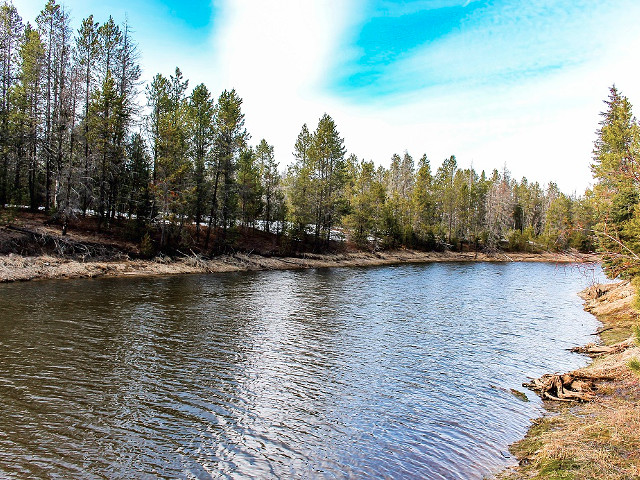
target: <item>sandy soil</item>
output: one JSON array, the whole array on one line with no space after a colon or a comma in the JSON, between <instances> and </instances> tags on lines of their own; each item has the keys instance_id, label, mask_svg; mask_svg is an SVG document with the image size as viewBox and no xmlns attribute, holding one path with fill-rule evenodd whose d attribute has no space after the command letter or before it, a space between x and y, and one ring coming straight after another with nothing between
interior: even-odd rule
<instances>
[{"instance_id":1,"label":"sandy soil","mask_svg":"<svg viewBox=\"0 0 640 480\"><path fill-rule=\"evenodd\" d=\"M268 257L252 254L223 255L210 260L204 260L198 257L188 257L175 260L165 257L148 260L81 261L52 255L24 256L14 254L0 255L0 282L24 281L38 279L96 277L103 276L142 276L199 273L263 270L276 270L356 266L370 266L406 263L420 263L454 261L468 262L472 261L495 262L542 262L565 263L588 262L598 260L593 256L582 256L546 253L542 254L484 254L445 252L422 252L410 250L397 250L376 253L358 252L339 254L308 254L302 257Z\"/></svg>"}]
</instances>

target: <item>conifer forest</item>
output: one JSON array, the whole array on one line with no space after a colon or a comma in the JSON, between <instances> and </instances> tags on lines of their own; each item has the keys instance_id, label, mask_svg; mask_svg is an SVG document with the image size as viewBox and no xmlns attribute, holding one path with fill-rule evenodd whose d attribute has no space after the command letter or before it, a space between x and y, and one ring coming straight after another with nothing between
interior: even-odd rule
<instances>
[{"instance_id":1,"label":"conifer forest","mask_svg":"<svg viewBox=\"0 0 640 480\"><path fill-rule=\"evenodd\" d=\"M191 248L204 253L224 252L245 235L270 235L282 251L304 249L325 250L344 240L367 250L403 247L424 249L541 251L575 249L583 251L594 250L598 193L589 192L579 197L561 192L552 181L547 185L513 178L505 165L486 173L460 166L455 157L432 159L425 155L399 151L385 167L349 151L332 116L320 113L317 122L303 124L291 151L277 153L267 139L254 139L246 128L241 93L231 89L216 93L203 84L192 86L178 67L169 77L158 73L147 83L141 81L140 54L130 25L111 18L85 18L75 32L62 4L49 0L34 21L24 20L15 6L6 2L0 6L0 205L44 212L65 229L79 219L91 219L98 231L108 232L117 227L152 252ZM598 150L596 174L609 184L606 155ZM637 190L621 192L618 196L637 198ZM613 93L611 108L621 101Z\"/></svg>"}]
</instances>

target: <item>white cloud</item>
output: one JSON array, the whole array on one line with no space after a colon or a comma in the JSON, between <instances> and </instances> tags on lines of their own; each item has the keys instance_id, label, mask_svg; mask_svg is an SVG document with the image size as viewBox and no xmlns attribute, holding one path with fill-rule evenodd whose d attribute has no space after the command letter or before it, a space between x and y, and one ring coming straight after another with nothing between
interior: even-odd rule
<instances>
[{"instance_id":1,"label":"white cloud","mask_svg":"<svg viewBox=\"0 0 640 480\"><path fill-rule=\"evenodd\" d=\"M544 2L526 11L513 8L479 30L451 36L440 43L429 45L413 57L389 67L399 81L398 94L357 103L330 94L323 88L333 67L352 53L345 48L365 10L363 2L230 0L223 3L214 40L215 50L214 72L218 89L235 87L244 102L247 124L255 143L263 137L276 146L276 155L282 164L289 164L295 139L304 121L312 127L324 111L334 117L350 152L386 165L393 153L408 149L416 158L426 152L436 168L444 158L454 153L463 167L472 163L476 169L501 168L505 161L515 176L542 182L556 180L564 190L581 192L590 182L589 164L598 115L609 85L616 81L634 102L631 89L639 79L637 68L624 56L640 47L640 38L632 26L634 16L616 23L615 35L602 25L621 13L619 1L615 8L588 2L592 9L574 18L569 10L549 11ZM408 93L403 92L402 78L424 74L425 69L442 69L442 85ZM510 83L492 74L518 72L527 62L543 66L557 58L565 67L533 77L512 78ZM475 81L479 77L500 82Z\"/></svg>"},{"instance_id":2,"label":"white cloud","mask_svg":"<svg viewBox=\"0 0 640 480\"><path fill-rule=\"evenodd\" d=\"M330 100L320 93L327 67L335 56L353 13L353 2L278 0L232 0L222 3L216 21L220 28L214 32L214 73L219 90L234 88L244 100L243 107L246 117L246 125L256 143L263 137L276 146L276 154L283 164L290 162L295 139L303 123L313 124L330 106Z\"/></svg>"},{"instance_id":3,"label":"white cloud","mask_svg":"<svg viewBox=\"0 0 640 480\"><path fill-rule=\"evenodd\" d=\"M640 65L633 56L640 50L640 32L637 27L640 5L636 0L589 1L559 5L557 1L518 2L489 22L472 25L428 45L410 57L390 66L388 70L396 94L357 102L330 92L326 89L337 66L356 55L351 42L372 6L366 0L215 0L212 38L196 44L167 18L148 15L149 25L143 24L146 12L131 5L129 15L142 53L146 79L159 72L169 75L178 64L192 86L203 81L216 97L223 89L235 88L244 101L246 124L255 144L263 137L276 146L276 156L283 166L292 160L293 144L303 122L312 128L324 111L333 116L350 152L387 165L392 154L407 149L416 157L426 152L436 168L447 155L455 154L463 167L472 163L477 170L499 168L506 162L514 175L544 182L555 179L565 191L582 190L590 181L589 163L595 131L608 86L615 82L640 111ZM414 12L416 7L463 5L464 0L425 0L421 2L379 3L378 7L394 15ZM101 16L111 8L94 0L79 1L67 0L76 22L93 11ZM503 74L513 74L527 65L552 64L555 58L560 68L536 76L514 75L505 83ZM20 0L18 8L25 19L33 20L45 1ZM420 90L405 90L414 81L436 71L436 82ZM116 22L125 17L114 11Z\"/></svg>"}]
</instances>

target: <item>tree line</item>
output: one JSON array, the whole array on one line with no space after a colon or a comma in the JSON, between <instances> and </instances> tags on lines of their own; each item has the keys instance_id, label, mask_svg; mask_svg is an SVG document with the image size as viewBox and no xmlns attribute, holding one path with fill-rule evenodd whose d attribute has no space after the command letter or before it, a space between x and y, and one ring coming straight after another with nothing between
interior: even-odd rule
<instances>
[{"instance_id":1,"label":"tree line","mask_svg":"<svg viewBox=\"0 0 640 480\"><path fill-rule=\"evenodd\" d=\"M416 161L408 152L393 155L388 169L348 153L334 120L324 113L314 129L303 124L294 146L291 164L281 171L272 146L264 139L252 145L242 109L242 99L235 90L224 90L216 99L204 83L191 88L178 67L171 76L156 74L148 84L142 84L138 49L127 23L117 24L112 17L100 22L89 15L74 33L66 10L54 0L49 0L33 23L23 22L15 6L5 1L0 7L0 205L26 206L54 216L66 231L68 222L77 217L94 217L99 230L108 230L120 222L129 222L131 236L159 250L188 246L208 252L223 249L249 228L277 236L281 243L325 248L341 238L364 248L412 247L434 249L454 248L531 250L575 248L585 250L593 249L595 215L594 192L580 199L563 194L553 182L546 186L512 178L506 167L487 174L459 166L453 155L434 170L425 154Z\"/></svg>"}]
</instances>

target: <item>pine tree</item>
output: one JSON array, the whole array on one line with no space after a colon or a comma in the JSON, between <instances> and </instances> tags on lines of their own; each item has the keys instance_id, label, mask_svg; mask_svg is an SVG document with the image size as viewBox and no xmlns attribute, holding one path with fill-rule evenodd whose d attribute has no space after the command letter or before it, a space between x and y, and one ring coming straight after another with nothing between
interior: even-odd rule
<instances>
[{"instance_id":1,"label":"pine tree","mask_svg":"<svg viewBox=\"0 0 640 480\"><path fill-rule=\"evenodd\" d=\"M346 179L346 169L344 141L340 136L334 121L329 115L324 114L320 119L312 138L309 154L310 161L313 168L312 190L315 195L313 207L313 214L315 221L315 230L316 246L321 240L328 244L332 228L340 219L342 212L342 192Z\"/></svg>"},{"instance_id":2,"label":"pine tree","mask_svg":"<svg viewBox=\"0 0 640 480\"><path fill-rule=\"evenodd\" d=\"M368 246L371 239L374 250L378 248L378 240L383 228L383 211L386 197L385 186L380 182L373 162L364 160L359 163L353 162L354 169L352 173L354 181L349 187L347 194L350 201L350 213L345 217L344 222L351 232L351 239L358 245L362 247Z\"/></svg>"},{"instance_id":3,"label":"pine tree","mask_svg":"<svg viewBox=\"0 0 640 480\"><path fill-rule=\"evenodd\" d=\"M201 224L205 213L206 203L209 193L209 183L207 179L207 164L211 156L214 133L214 103L207 88L203 83L194 88L189 99L191 126L191 153L194 171L194 199L193 212L196 225L196 239L199 238Z\"/></svg>"},{"instance_id":4,"label":"pine tree","mask_svg":"<svg viewBox=\"0 0 640 480\"><path fill-rule=\"evenodd\" d=\"M188 87L188 81L184 79L180 69L176 68L175 73L167 80L156 76L160 90L154 93L158 96L158 103L161 107L158 112L157 122L154 141L155 145L155 162L154 181L155 197L161 225L161 236L160 247L164 249L169 243L171 236L179 237L188 215L190 199L193 193L191 182L192 177L191 164L188 154L189 148L189 134L187 126L189 109L185 93Z\"/></svg>"},{"instance_id":5,"label":"pine tree","mask_svg":"<svg viewBox=\"0 0 640 480\"><path fill-rule=\"evenodd\" d=\"M127 151L125 167L127 183L127 189L128 195L127 204L129 216L135 216L137 236L141 236L150 219L151 209L151 193L150 189L151 175L151 164L150 159L144 139L140 133L135 133L130 138L127 144Z\"/></svg>"},{"instance_id":6,"label":"pine tree","mask_svg":"<svg viewBox=\"0 0 640 480\"><path fill-rule=\"evenodd\" d=\"M244 127L244 115L241 110L242 100L234 89L230 91L224 90L216 103L214 120L215 132L215 140L213 149L214 167L214 177L211 198L211 211L209 229L207 235L207 244L212 224L217 226L220 218L223 234L222 241L226 241L226 232L235 220L237 201L237 195L235 179L239 154L245 147L250 136Z\"/></svg>"},{"instance_id":7,"label":"pine tree","mask_svg":"<svg viewBox=\"0 0 640 480\"><path fill-rule=\"evenodd\" d=\"M11 196L10 167L9 168L11 149L16 139L14 135L15 131L11 124L12 107L11 102L12 91L18 80L17 72L19 45L23 29L22 20L14 6L5 2L0 7L0 134L0 206L5 205ZM16 157L16 164L21 161ZM16 165L17 172L20 165Z\"/></svg>"},{"instance_id":8,"label":"pine tree","mask_svg":"<svg viewBox=\"0 0 640 480\"><path fill-rule=\"evenodd\" d=\"M275 159L274 154L274 147L268 144L263 138L256 149L256 156L260 171L260 179L262 195L262 202L264 206L264 213L263 217L266 233L271 232L271 223L275 221L275 216L276 210L275 206L276 202L276 196L279 190L280 178L278 170L278 164Z\"/></svg>"},{"instance_id":9,"label":"pine tree","mask_svg":"<svg viewBox=\"0 0 640 480\"><path fill-rule=\"evenodd\" d=\"M306 124L304 124L296 140L294 147L294 163L289 166L286 179L286 199L288 208L289 218L294 226L292 233L295 237L302 239L305 235L307 226L314 223L312 208L314 194L312 181L313 167L310 154L312 139L311 135Z\"/></svg>"},{"instance_id":10,"label":"pine tree","mask_svg":"<svg viewBox=\"0 0 640 480\"><path fill-rule=\"evenodd\" d=\"M261 178L261 168L256 153L253 148L250 147L243 150L239 156L237 180L238 188L238 198L241 222L245 226L255 226L256 221L263 210Z\"/></svg>"},{"instance_id":11,"label":"pine tree","mask_svg":"<svg viewBox=\"0 0 640 480\"><path fill-rule=\"evenodd\" d=\"M640 242L638 238L640 231L639 219L640 215L640 128L632 112L632 107L628 99L613 86L605 103L608 109L601 113L602 119L598 131L593 153L592 171L597 183L594 188L599 222L596 226L596 233L599 238L600 248L604 255L604 268L612 276L633 276L640 272Z\"/></svg>"},{"instance_id":12,"label":"pine tree","mask_svg":"<svg viewBox=\"0 0 640 480\"><path fill-rule=\"evenodd\" d=\"M92 91L95 87L96 77L96 67L100 50L98 31L99 24L95 22L92 15L82 21L81 27L78 31L76 39L75 62L82 69L84 101L82 121L82 172L79 184L81 192L80 206L84 217L89 207L93 189L90 153L89 130L89 113Z\"/></svg>"},{"instance_id":13,"label":"pine tree","mask_svg":"<svg viewBox=\"0 0 640 480\"><path fill-rule=\"evenodd\" d=\"M416 174L415 185L412 195L412 206L414 213L414 229L422 242L431 248L435 248L435 226L438 222L436 215L436 200L433 189L433 184L434 180L431 171L430 161L425 153L418 162L418 169Z\"/></svg>"},{"instance_id":14,"label":"pine tree","mask_svg":"<svg viewBox=\"0 0 640 480\"><path fill-rule=\"evenodd\" d=\"M455 220L455 214L456 194L454 186L454 180L457 169L457 162L455 156L451 156L443 161L443 163L438 169L436 175L436 189L441 207L443 221L446 227L447 235L447 243L451 243Z\"/></svg>"}]
</instances>

